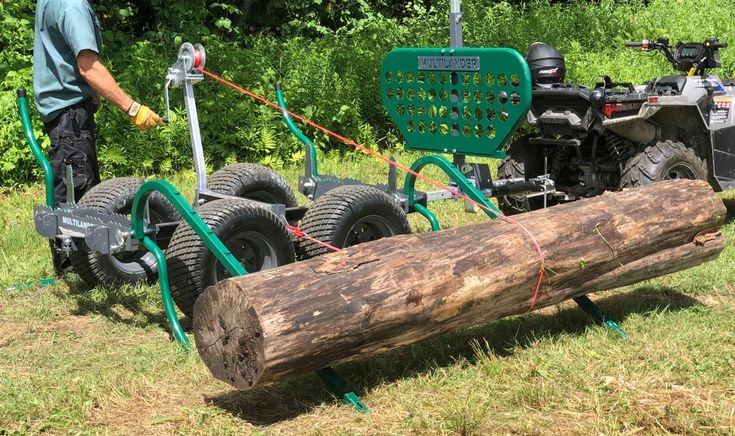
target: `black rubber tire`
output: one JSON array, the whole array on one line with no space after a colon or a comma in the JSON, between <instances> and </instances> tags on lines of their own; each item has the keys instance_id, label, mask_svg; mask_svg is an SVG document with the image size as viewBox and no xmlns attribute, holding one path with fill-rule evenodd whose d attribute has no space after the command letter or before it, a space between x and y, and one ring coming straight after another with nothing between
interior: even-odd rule
<instances>
[{"instance_id":1,"label":"black rubber tire","mask_svg":"<svg viewBox=\"0 0 735 436\"><path fill-rule=\"evenodd\" d=\"M335 188L319 198L307 211L301 223L301 230L313 238L339 248L343 248L369 241L400 234L409 234L411 230L404 211L393 197L373 187L357 185L348 185ZM305 239L298 239L296 245L298 259L304 260L328 253L330 249Z\"/></svg>"},{"instance_id":2,"label":"black rubber tire","mask_svg":"<svg viewBox=\"0 0 735 436\"><path fill-rule=\"evenodd\" d=\"M287 264L293 262L295 256L293 243L289 231L276 214L245 199L222 199L209 202L200 207L197 212L205 222L250 273ZM177 306L186 316L191 318L195 302L204 289L229 276L214 255L186 222L182 221L174 233L167 251L167 258L172 296Z\"/></svg>"},{"instance_id":3,"label":"black rubber tire","mask_svg":"<svg viewBox=\"0 0 735 436\"><path fill-rule=\"evenodd\" d=\"M134 253L122 253L111 255L79 251L73 252L70 257L74 272L78 274L86 284L93 287L99 285L112 287L127 284L142 282L153 282L157 279L158 270L155 257L144 248ZM78 203L78 207L91 208L102 213L130 215L134 197L144 181L136 178L115 178L103 182L93 188L82 196ZM180 220L179 214L167 199L159 193L154 193L149 198L149 210L152 223L171 222L176 222Z\"/></svg>"},{"instance_id":4,"label":"black rubber tire","mask_svg":"<svg viewBox=\"0 0 735 436\"><path fill-rule=\"evenodd\" d=\"M659 181L682 178L707 180L707 170L705 165L693 149L679 142L667 140L646 147L645 149L632 157L625 164L621 177L620 188L629 188L648 185Z\"/></svg>"},{"instance_id":5,"label":"black rubber tire","mask_svg":"<svg viewBox=\"0 0 735 436\"><path fill-rule=\"evenodd\" d=\"M498 169L498 179L524 178L526 180L543 174L544 166L544 157L540 149L529 142L530 135L526 135L512 142L507 152L508 156L503 159ZM523 213L543 208L543 197L538 197L528 198L523 195L498 196L498 204L501 211L506 215L511 215Z\"/></svg>"},{"instance_id":6,"label":"black rubber tire","mask_svg":"<svg viewBox=\"0 0 735 436\"><path fill-rule=\"evenodd\" d=\"M283 204L287 207L294 207L298 206L297 200L291 187L281 176L271 169L253 163L238 163L221 168L214 172L208 179L208 186L212 191L237 197L250 199L269 204Z\"/></svg>"}]
</instances>

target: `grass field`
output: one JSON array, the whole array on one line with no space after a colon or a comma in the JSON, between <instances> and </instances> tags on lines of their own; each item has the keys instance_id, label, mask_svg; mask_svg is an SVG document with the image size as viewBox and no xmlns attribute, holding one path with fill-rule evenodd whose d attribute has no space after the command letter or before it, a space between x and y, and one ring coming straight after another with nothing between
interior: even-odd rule
<instances>
[{"instance_id":1,"label":"grass field","mask_svg":"<svg viewBox=\"0 0 735 436\"><path fill-rule=\"evenodd\" d=\"M42 202L43 191L37 186L0 195L0 434L50 433L179 434L394 434L454 433L587 434L735 434L735 221L730 217L724 231L729 244L719 259L690 270L592 297L631 335L628 341L591 322L579 308L569 303L530 314L508 318L337 367L372 410L363 416L333 398L312 374L246 393L237 392L212 378L196 353L187 354L171 341L156 286L131 286L113 290L86 290L75 276L69 276L53 287L2 291L13 284L52 275L48 246L32 229L32 203ZM332 159L322 163L322 171L376 181L384 179L386 170L360 158L342 162ZM465 215L459 202L437 205L442 224L453 226L486 220L482 215ZM172 181L191 196L192 174L179 174ZM428 225L418 217L410 217L414 231L428 231ZM735 215L735 201L725 198L731 215ZM297 169L283 172L295 183ZM401 153L398 160L409 163L411 157Z\"/></svg>"}]
</instances>

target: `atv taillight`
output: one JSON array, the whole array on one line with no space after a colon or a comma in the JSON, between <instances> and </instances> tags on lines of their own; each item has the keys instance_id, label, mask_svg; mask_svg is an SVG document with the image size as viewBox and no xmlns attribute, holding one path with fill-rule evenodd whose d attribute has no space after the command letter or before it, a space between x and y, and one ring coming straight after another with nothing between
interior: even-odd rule
<instances>
[{"instance_id":1,"label":"atv taillight","mask_svg":"<svg viewBox=\"0 0 735 436\"><path fill-rule=\"evenodd\" d=\"M602 111L603 115L608 118L612 118L613 114L617 111L617 107L622 105L618 104L605 104L603 107Z\"/></svg>"},{"instance_id":2,"label":"atv taillight","mask_svg":"<svg viewBox=\"0 0 735 436\"><path fill-rule=\"evenodd\" d=\"M615 104L607 104L603 105L602 110L603 115L608 118L614 118L624 116L636 115L641 105L640 103L617 103Z\"/></svg>"}]
</instances>

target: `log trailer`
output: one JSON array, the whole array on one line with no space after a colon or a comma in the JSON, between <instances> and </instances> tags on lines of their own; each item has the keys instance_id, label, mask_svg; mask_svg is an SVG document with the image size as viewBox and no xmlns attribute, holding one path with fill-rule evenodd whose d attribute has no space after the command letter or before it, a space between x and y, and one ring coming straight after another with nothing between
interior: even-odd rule
<instances>
[{"instance_id":1,"label":"log trailer","mask_svg":"<svg viewBox=\"0 0 735 436\"><path fill-rule=\"evenodd\" d=\"M405 139L407 150L452 154L452 161L439 154L424 155L407 168L385 158L390 167L387 185L368 185L357 180L319 174L315 144L294 125L294 114L287 109L282 85L276 84L277 106L287 126L305 146L305 171L299 179L299 191L312 201L309 207L298 206L292 189L275 171L250 163L232 164L207 176L193 85L209 77L223 84L227 81L205 70L206 54L203 46L184 43L165 79L166 118L169 118L169 89L182 88L197 179L194 201L190 204L167 181L126 178L106 180L76 201L71 188L66 203L54 205L52 170L33 133L25 90L18 90L19 110L27 142L45 172L46 204L33 207L36 232L50 240L55 250L70 257L75 271L89 284L114 285L158 278L167 319L175 337L185 349L189 343L176 314L174 305L191 318L196 300L205 289L229 277L270 269L364 242L411 232L405 215L416 211L427 218L433 230L439 230L439 223L429 206L433 200L463 199L467 209L481 209L492 219L503 216L488 198L520 192L544 196L555 189L550 178L492 180L488 164L467 162L467 156L504 157L503 145L525 116L531 101L531 80L529 68L522 55L509 48L463 48L460 0L451 1L450 48L395 48L383 61L380 80L383 104ZM363 412L368 409L329 366L316 372L337 396ZM430 192L417 191L415 185L422 169L430 165L438 166L452 182ZM574 300L594 318L623 333L583 294ZM396 166L407 171L402 190L397 187ZM71 168L67 167L67 187L73 183ZM310 126L317 125L298 116Z\"/></svg>"}]
</instances>

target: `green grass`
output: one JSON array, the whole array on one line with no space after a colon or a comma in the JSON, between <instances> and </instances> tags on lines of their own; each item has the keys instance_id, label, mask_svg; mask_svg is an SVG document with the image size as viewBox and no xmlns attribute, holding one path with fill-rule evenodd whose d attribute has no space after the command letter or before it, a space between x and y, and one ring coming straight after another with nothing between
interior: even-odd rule
<instances>
[{"instance_id":1,"label":"green grass","mask_svg":"<svg viewBox=\"0 0 735 436\"><path fill-rule=\"evenodd\" d=\"M372 411L363 416L332 398L313 374L299 377L242 394L213 379L196 353L186 354L171 341L156 286L129 286L111 291L100 289L86 290L75 276L69 276L53 287L0 291L0 433L14 433L214 434L361 434L452 433L467 434L516 433L529 434L654 433L735 434L735 298L735 224L730 220L724 230L729 245L716 261L676 274L592 297L631 335L628 341L593 323L571 303L457 332L339 367ZM19 282L52 275L47 244L32 228L32 204L43 201L39 186L0 196L0 290ZM361 157L341 161L332 156L321 163L322 172L383 182L388 170ZM486 220L485 216L464 214L460 202L436 205L442 225L453 226ZM177 175L172 182L190 196L194 177L190 173ZM412 215L411 224L417 231L428 231L426 220ZM299 168L283 171L293 184ZM407 164L413 156L399 152L398 159Z\"/></svg>"}]
</instances>

